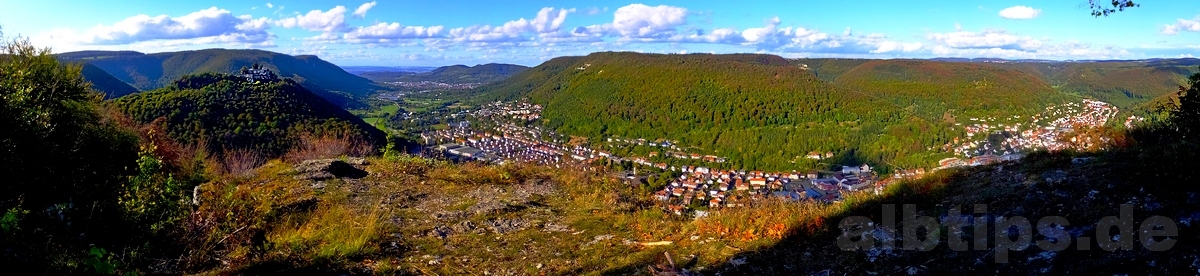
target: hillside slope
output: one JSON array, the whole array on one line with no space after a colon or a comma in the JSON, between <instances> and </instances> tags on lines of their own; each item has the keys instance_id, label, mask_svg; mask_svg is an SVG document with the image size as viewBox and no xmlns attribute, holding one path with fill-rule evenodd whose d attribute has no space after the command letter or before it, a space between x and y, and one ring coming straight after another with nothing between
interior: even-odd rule
<instances>
[{"instance_id":1,"label":"hillside slope","mask_svg":"<svg viewBox=\"0 0 1200 276\"><path fill-rule=\"evenodd\" d=\"M474 66L456 65L439 67L428 72L381 71L368 71L356 73L358 75L377 82L412 82L427 81L451 84L490 83L501 81L530 68L520 65L491 63Z\"/></svg>"},{"instance_id":2,"label":"hillside slope","mask_svg":"<svg viewBox=\"0 0 1200 276\"><path fill-rule=\"evenodd\" d=\"M1196 146L1161 141L1157 145L1090 153L1084 157L1067 154L1035 154L1018 163L1008 163L961 170L942 171L919 180L894 185L881 195L846 201L840 211L814 219L791 222L795 229L772 246L740 253L728 259L741 261L703 268L705 274L786 275L816 271L847 275L878 274L958 275L969 274L1135 274L1158 275L1192 274L1200 268L1200 223L1200 191L1192 184L1198 176L1187 164L1196 157ZM843 233L856 233L844 219L851 217L866 218L876 223L874 227L858 228L876 239L860 249L842 249ZM927 250L918 250L905 232L925 233L905 227L922 223L919 217L933 218L937 241ZM1150 229L1172 229L1173 234L1148 232L1144 226L1169 225ZM1109 228L1103 223L1109 216L1120 219L1119 226ZM962 249L955 250L951 238L964 241ZM912 204L913 215L903 214L906 204ZM1115 247L1107 247L1106 237L1119 242ZM1001 228L1000 223L1014 223L1015 228ZM955 214L965 216L957 221L961 227L955 228ZM883 219L890 213L896 219L890 223ZM1145 179L1154 179L1155 185L1146 185ZM1063 220L1056 225L1048 219L1057 218ZM987 226L980 227L981 218L986 218ZM1030 237L1024 247L1021 237ZM1155 215L1165 220L1148 220Z\"/></svg>"},{"instance_id":3,"label":"hillside slope","mask_svg":"<svg viewBox=\"0 0 1200 276\"><path fill-rule=\"evenodd\" d=\"M167 87L117 98L115 103L136 120L145 123L161 117L165 118L169 135L179 141L190 142L207 141L210 149L241 148L258 150L271 155L278 155L296 144L301 135L350 137L381 146L386 136L379 130L367 124L345 110L324 100L289 78L270 82L248 82L234 75L209 73L185 76Z\"/></svg>"},{"instance_id":4,"label":"hillside slope","mask_svg":"<svg viewBox=\"0 0 1200 276\"><path fill-rule=\"evenodd\" d=\"M139 92L138 89L116 78L110 74L94 65L86 63L82 63L82 75L85 80L91 83L93 89L104 94L106 99L111 99Z\"/></svg>"},{"instance_id":5,"label":"hillside slope","mask_svg":"<svg viewBox=\"0 0 1200 276\"><path fill-rule=\"evenodd\" d=\"M865 93L883 98L894 104L914 110L927 118L937 118L948 112L957 115L967 115L972 117L1034 114L1049 104L1063 101L1067 98L1036 76L1020 71L992 66L982 63L943 62L919 60L871 60L854 67L837 77L834 84L840 87Z\"/></svg>"},{"instance_id":6,"label":"hillside slope","mask_svg":"<svg viewBox=\"0 0 1200 276\"><path fill-rule=\"evenodd\" d=\"M1010 96L1017 100L1027 97L1032 100L1044 101L1047 95L1045 86L1072 96L1091 98L1110 103L1124 109L1135 107L1175 91L1180 86L1186 84L1186 76L1195 72L1196 65L1200 65L1200 58L1103 61L1070 61L978 59L887 60L815 58L791 60L795 64L803 66L820 78L851 89L879 90L898 93L902 97L912 96L904 93L915 92L922 93L932 90L960 93L976 93L983 96L994 95ZM993 87L971 88L971 84L983 84L984 79ZM993 96L980 99L998 99ZM838 79L848 74L847 79ZM960 106L954 103L946 106Z\"/></svg>"},{"instance_id":7,"label":"hillside slope","mask_svg":"<svg viewBox=\"0 0 1200 276\"><path fill-rule=\"evenodd\" d=\"M1182 59L1180 60L1145 61L1109 62L1071 63L1049 76L1049 81L1063 91L1076 93L1112 103L1120 107L1130 107L1176 91L1179 86L1186 85L1186 76L1196 72L1196 65L1200 65L1197 59Z\"/></svg>"},{"instance_id":8,"label":"hillside slope","mask_svg":"<svg viewBox=\"0 0 1200 276\"><path fill-rule=\"evenodd\" d=\"M545 105L544 120L551 128L567 134L596 138L612 136L653 139L662 138L675 140L701 151L729 157L731 162L749 168L767 168L790 169L809 151L834 151L850 162L868 161L914 164L933 157L929 156L914 157L927 146L945 142L953 131L945 129L946 124L924 120L877 97L834 87L776 55L663 55L628 53L595 53L584 57L565 57L553 59L501 82L477 89L489 99L514 99L527 98Z\"/></svg>"},{"instance_id":9,"label":"hillside slope","mask_svg":"<svg viewBox=\"0 0 1200 276\"><path fill-rule=\"evenodd\" d=\"M85 62L96 66L117 78L141 90L151 90L167 86L173 81L185 75L201 73L220 73L233 72L243 67L249 67L256 63L263 64L282 76L296 79L299 83L330 101L343 106L356 105L356 102L383 88L366 79L346 72L339 67L315 56L306 55L294 56L259 50L206 49L202 50L145 54L128 51L111 52L107 51L88 51L63 53L57 56L63 60Z\"/></svg>"}]
</instances>

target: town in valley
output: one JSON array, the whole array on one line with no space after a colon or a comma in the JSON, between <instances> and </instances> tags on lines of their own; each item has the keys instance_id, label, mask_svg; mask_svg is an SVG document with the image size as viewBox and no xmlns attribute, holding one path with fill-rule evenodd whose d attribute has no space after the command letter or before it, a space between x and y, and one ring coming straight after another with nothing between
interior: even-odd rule
<instances>
[{"instance_id":1,"label":"town in valley","mask_svg":"<svg viewBox=\"0 0 1200 276\"><path fill-rule=\"evenodd\" d=\"M956 167L985 165L1019 160L1030 151L1094 148L1110 142L1108 138L1079 135L1073 130L1103 126L1118 115L1117 107L1100 101L1084 100L1049 106L1040 114L1026 118L1015 116L1008 118L970 118L956 125L964 130L966 135L936 149L953 154L928 167L910 168L894 168L887 174L881 174L869 164L839 164L831 170L801 169L788 171L732 170L724 157L699 153L676 141L660 138L609 137L593 142L580 142L580 138L556 133L539 126L543 106L526 102L494 102L471 109L440 113L444 127L425 130L418 135L422 148L418 151L425 156L464 162L485 162L495 164L516 162L555 166L604 165L617 169L615 175L634 185L662 186L648 196L672 214L703 216L712 209L744 207L753 202L769 198L827 203L839 203L847 193L880 193L890 184L901 179L919 177L929 172ZM643 154L615 154L613 150L628 147L651 148ZM812 151L803 158L828 159L834 156L833 152ZM1143 118L1131 116L1123 124L1131 128ZM416 121L411 113L401 118Z\"/></svg>"}]
</instances>

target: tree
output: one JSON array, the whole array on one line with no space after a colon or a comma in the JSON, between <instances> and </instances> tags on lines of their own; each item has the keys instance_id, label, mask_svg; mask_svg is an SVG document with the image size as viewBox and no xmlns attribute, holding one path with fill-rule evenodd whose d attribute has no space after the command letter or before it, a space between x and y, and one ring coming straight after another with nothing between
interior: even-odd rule
<instances>
[{"instance_id":1,"label":"tree","mask_svg":"<svg viewBox=\"0 0 1200 276\"><path fill-rule=\"evenodd\" d=\"M123 215L116 203L123 186L136 164L139 138L133 131L119 124L114 111L101 102L102 95L91 90L89 83L82 79L80 64L61 64L49 49L38 49L26 39L4 40L0 45L0 180L0 212L7 214L3 220L4 235L0 237L0 247L9 253L0 261L0 265L54 268L47 274L70 274L56 269L71 269L71 264L90 247L111 248L127 240L131 233L139 233L129 225L122 223Z\"/></svg>"},{"instance_id":2,"label":"tree","mask_svg":"<svg viewBox=\"0 0 1200 276\"><path fill-rule=\"evenodd\" d=\"M1179 87L1179 107L1171 116L1172 124L1180 131L1183 136L1183 140L1194 139L1193 136L1200 131L1200 71L1189 77L1188 87Z\"/></svg>"},{"instance_id":3,"label":"tree","mask_svg":"<svg viewBox=\"0 0 1200 276\"><path fill-rule=\"evenodd\" d=\"M1108 16L1113 13L1120 11L1123 11L1127 8L1140 7L1140 4L1134 3L1134 0L1112 0L1111 3L1100 0L1089 0L1088 4L1092 15L1096 17L1104 16Z\"/></svg>"}]
</instances>

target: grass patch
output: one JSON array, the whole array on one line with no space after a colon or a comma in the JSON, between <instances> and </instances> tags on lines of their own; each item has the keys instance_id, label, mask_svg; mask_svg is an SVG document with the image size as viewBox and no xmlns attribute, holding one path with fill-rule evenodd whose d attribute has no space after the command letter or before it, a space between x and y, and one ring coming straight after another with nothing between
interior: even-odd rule
<instances>
[{"instance_id":1,"label":"grass patch","mask_svg":"<svg viewBox=\"0 0 1200 276\"><path fill-rule=\"evenodd\" d=\"M386 212L380 209L366 210L355 210L342 203L323 203L306 220L286 222L267 236L268 241L273 250L277 250L280 255L310 260L343 259L349 257L362 256L374 253L378 250L372 243L382 234L386 227L383 223L382 215Z\"/></svg>"}]
</instances>

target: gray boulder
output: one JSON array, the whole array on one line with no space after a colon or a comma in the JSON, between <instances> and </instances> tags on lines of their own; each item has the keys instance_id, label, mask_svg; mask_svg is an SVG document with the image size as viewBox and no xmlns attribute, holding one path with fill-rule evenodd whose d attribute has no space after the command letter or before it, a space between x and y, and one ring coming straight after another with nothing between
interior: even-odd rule
<instances>
[{"instance_id":1,"label":"gray boulder","mask_svg":"<svg viewBox=\"0 0 1200 276\"><path fill-rule=\"evenodd\" d=\"M368 173L360 168L339 159L316 159L314 160L306 160L294 166L298 174L295 178L303 180L323 180L335 178L364 178ZM351 158L352 161L360 166L364 165L368 162L361 158Z\"/></svg>"}]
</instances>

